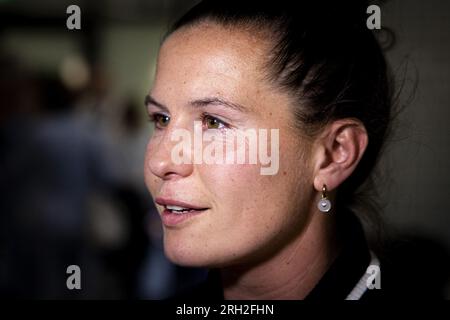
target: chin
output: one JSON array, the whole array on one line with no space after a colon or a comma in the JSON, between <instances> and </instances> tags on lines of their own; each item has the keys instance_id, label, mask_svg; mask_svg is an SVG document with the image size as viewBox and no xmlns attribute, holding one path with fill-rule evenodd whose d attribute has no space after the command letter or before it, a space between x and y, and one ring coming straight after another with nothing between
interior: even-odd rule
<instances>
[{"instance_id":1,"label":"chin","mask_svg":"<svg viewBox=\"0 0 450 320\"><path fill-rule=\"evenodd\" d=\"M164 238L164 251L167 258L173 263L177 265L188 267L208 267L208 259L206 258L207 254L204 248L199 247L194 244L181 241L175 241L175 239L170 239Z\"/></svg>"},{"instance_id":2,"label":"chin","mask_svg":"<svg viewBox=\"0 0 450 320\"><path fill-rule=\"evenodd\" d=\"M232 258L225 256L223 250L210 248L204 245L204 241L202 244L188 243L180 243L180 241L174 241L174 239L170 239L164 238L164 251L167 258L173 263L180 266L189 267L214 268L221 268L232 264Z\"/></svg>"}]
</instances>

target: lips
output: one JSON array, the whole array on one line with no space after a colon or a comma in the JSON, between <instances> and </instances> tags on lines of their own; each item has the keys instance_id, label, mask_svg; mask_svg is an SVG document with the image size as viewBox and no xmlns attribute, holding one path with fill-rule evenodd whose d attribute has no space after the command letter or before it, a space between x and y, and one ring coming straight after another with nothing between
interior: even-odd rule
<instances>
[{"instance_id":1,"label":"lips","mask_svg":"<svg viewBox=\"0 0 450 320\"><path fill-rule=\"evenodd\" d=\"M193 210L200 211L208 209L207 207L203 207L176 200L169 199L161 197L157 197L155 200L156 203L160 205L165 207L166 209L173 210Z\"/></svg>"},{"instance_id":2,"label":"lips","mask_svg":"<svg viewBox=\"0 0 450 320\"><path fill-rule=\"evenodd\" d=\"M172 227L197 215L209 209L209 208L196 205L181 201L160 197L155 198L156 203L164 207L164 211L162 212L161 217L163 224L168 227Z\"/></svg>"}]
</instances>

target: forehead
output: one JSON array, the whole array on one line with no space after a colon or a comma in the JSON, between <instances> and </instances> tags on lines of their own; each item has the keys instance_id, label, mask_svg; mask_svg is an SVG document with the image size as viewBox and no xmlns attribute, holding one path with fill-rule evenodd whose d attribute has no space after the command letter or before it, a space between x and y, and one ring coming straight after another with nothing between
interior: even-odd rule
<instances>
[{"instance_id":1,"label":"forehead","mask_svg":"<svg viewBox=\"0 0 450 320\"><path fill-rule=\"evenodd\" d=\"M219 62L218 68L224 63L244 67L246 64L250 71L252 65L260 63L265 53L266 45L263 37L257 32L253 33L247 28L236 26L230 26L226 27L213 22L203 22L196 25L182 28L170 35L164 43L161 49L160 55L165 56L170 53L184 59L196 61L198 57L207 57L215 62Z\"/></svg>"},{"instance_id":2,"label":"forehead","mask_svg":"<svg viewBox=\"0 0 450 320\"><path fill-rule=\"evenodd\" d=\"M187 94L191 95L196 91L201 90L203 94L219 94L224 93L248 91L248 94L253 94L264 89L267 85L264 80L264 65L267 54L267 45L261 37L241 28L220 26L214 23L205 22L195 26L182 28L168 37L161 48L158 61L154 90L155 95L163 87L166 95L169 90L175 90L180 94Z\"/></svg>"}]
</instances>

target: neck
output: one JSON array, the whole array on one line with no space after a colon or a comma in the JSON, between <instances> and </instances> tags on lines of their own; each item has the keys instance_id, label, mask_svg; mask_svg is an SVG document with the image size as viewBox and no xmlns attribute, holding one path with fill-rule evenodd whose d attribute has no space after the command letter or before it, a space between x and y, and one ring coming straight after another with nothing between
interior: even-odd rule
<instances>
[{"instance_id":1,"label":"neck","mask_svg":"<svg viewBox=\"0 0 450 320\"><path fill-rule=\"evenodd\" d=\"M337 256L339 246L336 233L335 217L318 213L314 213L305 230L295 238L274 256L267 260L250 266L229 267L221 270L221 274L224 290L224 298L228 300L249 300L256 299L261 300L284 299L288 300L295 299L304 299L320 280Z\"/></svg>"}]
</instances>

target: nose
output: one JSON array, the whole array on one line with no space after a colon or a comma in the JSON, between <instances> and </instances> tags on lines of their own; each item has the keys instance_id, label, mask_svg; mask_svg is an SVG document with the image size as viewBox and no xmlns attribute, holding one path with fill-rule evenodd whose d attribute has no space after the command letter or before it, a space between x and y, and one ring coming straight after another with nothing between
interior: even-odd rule
<instances>
[{"instance_id":1,"label":"nose","mask_svg":"<svg viewBox=\"0 0 450 320\"><path fill-rule=\"evenodd\" d=\"M175 142L170 140L170 133L168 130L162 137L156 138L151 138L148 145L146 155L146 160L149 171L154 175L164 180L175 179L191 175L193 170L192 160L187 163L176 163L172 157L172 152L175 146L182 142Z\"/></svg>"}]
</instances>

